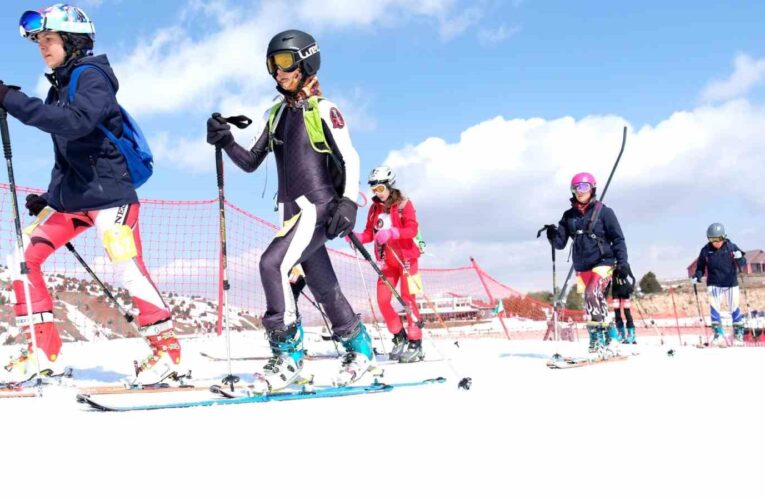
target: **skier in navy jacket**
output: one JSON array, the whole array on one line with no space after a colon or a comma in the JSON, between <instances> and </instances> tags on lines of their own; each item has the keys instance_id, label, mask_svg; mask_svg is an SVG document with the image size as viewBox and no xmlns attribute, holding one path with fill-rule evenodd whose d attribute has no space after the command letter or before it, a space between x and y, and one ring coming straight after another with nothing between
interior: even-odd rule
<instances>
[{"instance_id":1,"label":"skier in navy jacket","mask_svg":"<svg viewBox=\"0 0 765 500\"><path fill-rule=\"evenodd\" d=\"M618 275L625 278L630 275L625 239L617 219L613 211L598 201L596 197L596 180L591 174L583 172L574 176L571 181L572 207L563 214L558 226L550 225L547 230L547 238L556 249L564 249L570 237L572 244L573 263L577 278L577 291L584 294L586 315L590 340L589 351L604 354L604 346L612 354L617 354L619 341L615 328L611 328L611 321L606 294L614 269Z\"/></svg>"},{"instance_id":2,"label":"skier in navy jacket","mask_svg":"<svg viewBox=\"0 0 765 500\"><path fill-rule=\"evenodd\" d=\"M44 354L39 361L53 364L58 358L62 343L53 321L53 303L40 268L51 253L94 225L117 274L121 278L139 312L137 322L152 351L145 360L136 363L136 384L156 382L180 363L180 346L176 337L169 309L151 279L143 261L138 219L139 203L124 156L98 127L101 123L118 137L122 134L122 118L116 97L117 81L105 55L92 56L95 33L94 25L81 9L63 3L37 11L26 11L20 19L21 35L38 44L43 59L52 72L46 75L52 86L45 101L27 96L17 89L0 84L0 105L21 122L51 134L54 146L54 165L47 192L27 195L26 208L37 218L25 233L25 258L28 265L31 297L31 317L28 312L20 275L13 277L16 321L29 343L27 349L5 366L4 378L13 379L29 372L33 329L37 346ZM69 83L74 69L85 64L98 67L83 69L77 83L73 101L69 100Z\"/></svg>"},{"instance_id":3,"label":"skier in navy jacket","mask_svg":"<svg viewBox=\"0 0 765 500\"><path fill-rule=\"evenodd\" d=\"M723 225L719 223L713 223L708 227L707 232L708 243L701 249L697 262L696 270L692 279L693 284L699 283L706 272L707 278L707 290L709 295L711 324L714 334L713 343L718 344L724 342L723 330L720 311L722 298L725 297L730 310L733 324L734 338L735 345L743 345L744 321L739 305L740 292L737 274L746 266L745 253L740 250L738 246L728 239Z\"/></svg>"}]
</instances>

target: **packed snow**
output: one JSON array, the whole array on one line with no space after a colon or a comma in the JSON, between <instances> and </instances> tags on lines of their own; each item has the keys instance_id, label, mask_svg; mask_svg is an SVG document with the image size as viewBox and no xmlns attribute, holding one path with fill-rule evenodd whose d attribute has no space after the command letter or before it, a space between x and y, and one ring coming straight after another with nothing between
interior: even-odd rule
<instances>
[{"instance_id":1,"label":"packed snow","mask_svg":"<svg viewBox=\"0 0 765 500\"><path fill-rule=\"evenodd\" d=\"M285 498L519 498L761 498L760 458L764 443L759 390L765 371L765 348L700 349L678 345L677 338L646 338L624 350L640 354L627 360L566 370L549 370L544 363L554 353L584 355L586 343L460 337L458 348L452 339L425 340L428 363L384 366L384 380L395 382L442 376L448 379L443 385L396 389L389 393L314 400L122 413L99 413L75 402L75 387L50 387L41 398L0 399L5 431L0 462L2 498L77 499L194 498L248 499L276 495ZM147 353L140 338L65 344L61 361L74 368L78 387L117 383L131 372L133 362ZM184 362L201 385L212 383L227 373L227 363L202 358L199 353L226 356L224 337L199 337L184 340ZM234 357L266 354L263 333L233 334L230 348ZM338 363L335 359L306 361L305 373L315 373L317 384L326 384ZM313 353L335 353L333 343L321 341L317 332L308 332L306 346ZM247 379L264 361L235 361L232 370ZM467 375L474 381L469 391L459 390L456 382ZM207 398L206 392L181 393L187 398ZM2 346L0 356L5 360L14 348Z\"/></svg>"}]
</instances>

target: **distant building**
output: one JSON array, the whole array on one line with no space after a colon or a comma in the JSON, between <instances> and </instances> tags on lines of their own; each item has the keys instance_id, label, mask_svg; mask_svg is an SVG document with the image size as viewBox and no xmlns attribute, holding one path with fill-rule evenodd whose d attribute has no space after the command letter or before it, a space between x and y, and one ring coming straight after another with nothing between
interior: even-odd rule
<instances>
[{"instance_id":1,"label":"distant building","mask_svg":"<svg viewBox=\"0 0 765 500\"><path fill-rule=\"evenodd\" d=\"M753 250L745 251L745 255L747 263L742 272L747 275L765 273L765 251L757 249L759 250ZM692 277L695 273L698 259L694 259L692 263L687 266L688 277Z\"/></svg>"}]
</instances>

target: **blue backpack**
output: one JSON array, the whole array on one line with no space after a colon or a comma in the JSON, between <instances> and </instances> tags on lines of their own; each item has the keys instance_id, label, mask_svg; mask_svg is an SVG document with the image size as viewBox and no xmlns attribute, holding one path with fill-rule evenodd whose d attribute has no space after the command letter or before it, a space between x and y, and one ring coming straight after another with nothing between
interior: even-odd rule
<instances>
[{"instance_id":1,"label":"blue backpack","mask_svg":"<svg viewBox=\"0 0 765 500\"><path fill-rule=\"evenodd\" d=\"M118 138L102 124L97 125L108 139L113 142L125 159L134 187L138 188L144 184L153 173L153 156L145 137L138 125L125 109L119 106L123 124L122 136ZM84 64L75 68L72 73L70 80L68 99L71 104L74 100L77 83L80 74L87 69L96 69L111 85L111 80L101 68L93 65Z\"/></svg>"}]
</instances>

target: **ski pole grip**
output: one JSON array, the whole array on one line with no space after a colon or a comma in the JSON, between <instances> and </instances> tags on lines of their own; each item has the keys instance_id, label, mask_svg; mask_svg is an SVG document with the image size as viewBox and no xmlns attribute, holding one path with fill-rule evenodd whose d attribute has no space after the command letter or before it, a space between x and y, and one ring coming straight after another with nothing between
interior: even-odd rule
<instances>
[{"instance_id":1,"label":"ski pole grip","mask_svg":"<svg viewBox=\"0 0 765 500\"><path fill-rule=\"evenodd\" d=\"M10 137L7 118L7 113L4 108L0 107L0 134L2 137L2 141L3 145L4 155L6 159L12 159L12 153L10 141Z\"/></svg>"},{"instance_id":2,"label":"ski pole grip","mask_svg":"<svg viewBox=\"0 0 765 500\"><path fill-rule=\"evenodd\" d=\"M356 248L362 255L365 259L372 263L373 263L372 257L363 245L358 239L356 235L352 231L348 236L350 240Z\"/></svg>"},{"instance_id":3,"label":"ski pole grip","mask_svg":"<svg viewBox=\"0 0 765 500\"><path fill-rule=\"evenodd\" d=\"M222 151L221 147L217 146L215 147L216 165L217 182L219 190L222 189L224 185L223 172L223 162Z\"/></svg>"}]
</instances>

